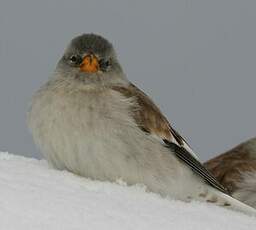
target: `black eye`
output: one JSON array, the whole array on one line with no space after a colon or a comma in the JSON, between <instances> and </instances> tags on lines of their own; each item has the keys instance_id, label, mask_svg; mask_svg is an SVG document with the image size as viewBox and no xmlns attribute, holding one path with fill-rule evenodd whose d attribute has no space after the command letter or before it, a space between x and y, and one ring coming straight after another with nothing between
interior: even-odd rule
<instances>
[{"instance_id":1,"label":"black eye","mask_svg":"<svg viewBox=\"0 0 256 230\"><path fill-rule=\"evenodd\" d=\"M111 60L100 59L102 60L99 61L100 69L103 71L107 71L111 65Z\"/></svg>"},{"instance_id":2,"label":"black eye","mask_svg":"<svg viewBox=\"0 0 256 230\"><path fill-rule=\"evenodd\" d=\"M69 62L74 65L78 65L81 64L82 60L81 56L77 55L71 55L69 58Z\"/></svg>"}]
</instances>

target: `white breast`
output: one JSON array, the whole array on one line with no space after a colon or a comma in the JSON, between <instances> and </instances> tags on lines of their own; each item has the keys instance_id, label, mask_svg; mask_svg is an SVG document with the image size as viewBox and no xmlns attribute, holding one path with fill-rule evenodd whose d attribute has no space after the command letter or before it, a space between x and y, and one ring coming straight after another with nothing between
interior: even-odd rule
<instances>
[{"instance_id":1,"label":"white breast","mask_svg":"<svg viewBox=\"0 0 256 230\"><path fill-rule=\"evenodd\" d=\"M128 184L142 183L148 186L150 190L166 195L172 194L177 197L181 198L181 193L184 188L184 182L181 178L186 178L186 182L189 187L192 182L190 180L192 173L183 166L172 154L169 150L164 147L154 138L147 135L137 127L131 115L131 105L135 102L131 99L127 99L117 92L109 89L98 91L75 90L70 91L65 88L58 89L49 87L44 87L34 98L29 117L29 123L34 139L49 162L55 167L59 169L66 169L77 174L95 179L115 181L120 178L124 179ZM181 184L177 183L176 177L180 177Z\"/></svg>"}]
</instances>

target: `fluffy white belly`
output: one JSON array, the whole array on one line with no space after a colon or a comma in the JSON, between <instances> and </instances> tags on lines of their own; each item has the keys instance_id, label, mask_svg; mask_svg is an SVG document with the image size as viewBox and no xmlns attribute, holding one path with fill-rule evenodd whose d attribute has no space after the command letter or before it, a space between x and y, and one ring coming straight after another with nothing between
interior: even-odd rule
<instances>
[{"instance_id":1,"label":"fluffy white belly","mask_svg":"<svg viewBox=\"0 0 256 230\"><path fill-rule=\"evenodd\" d=\"M29 123L34 139L49 162L55 167L59 169L66 169L77 174L95 179L114 181L121 178L129 184L142 183L146 185L150 190L165 195L173 195L182 200L181 192L184 188L184 178L188 185L190 187L190 179L193 175L190 170L184 169L184 166L173 156L171 152L159 143L159 141L141 131L136 125L130 114L130 107L134 102L130 99L125 98L117 92L110 89L95 93L80 90L75 92L68 93L62 89L58 90L44 90L39 92L34 98L29 117ZM180 178L181 184L176 181L177 177Z\"/></svg>"}]
</instances>

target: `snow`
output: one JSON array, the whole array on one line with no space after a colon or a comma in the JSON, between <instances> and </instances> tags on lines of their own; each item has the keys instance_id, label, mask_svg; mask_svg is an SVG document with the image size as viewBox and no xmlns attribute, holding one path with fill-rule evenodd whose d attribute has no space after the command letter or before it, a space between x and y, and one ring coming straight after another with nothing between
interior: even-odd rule
<instances>
[{"instance_id":1,"label":"snow","mask_svg":"<svg viewBox=\"0 0 256 230\"><path fill-rule=\"evenodd\" d=\"M31 230L51 229L58 230L77 230L84 229L96 230L100 229L123 230L148 230L155 229L196 230L200 229L211 230L221 229L230 230L249 230L256 229L256 218L248 216L209 204L193 202L189 203L161 198L159 195L146 192L144 186L140 185L128 187L123 182L115 183L103 182L95 181L80 177L67 172L51 169L44 160L38 160L14 155L6 153L0 153L0 229L7 230Z\"/></svg>"}]
</instances>

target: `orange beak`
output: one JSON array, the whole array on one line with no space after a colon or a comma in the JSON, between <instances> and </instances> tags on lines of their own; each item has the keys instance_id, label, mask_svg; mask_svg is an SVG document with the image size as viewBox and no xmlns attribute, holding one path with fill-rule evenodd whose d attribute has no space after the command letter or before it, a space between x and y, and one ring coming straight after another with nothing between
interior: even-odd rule
<instances>
[{"instance_id":1,"label":"orange beak","mask_svg":"<svg viewBox=\"0 0 256 230\"><path fill-rule=\"evenodd\" d=\"M86 55L83 60L80 66L80 71L88 73L94 73L98 71L99 69L99 64L98 60L96 56L92 54L88 54L90 55Z\"/></svg>"}]
</instances>

